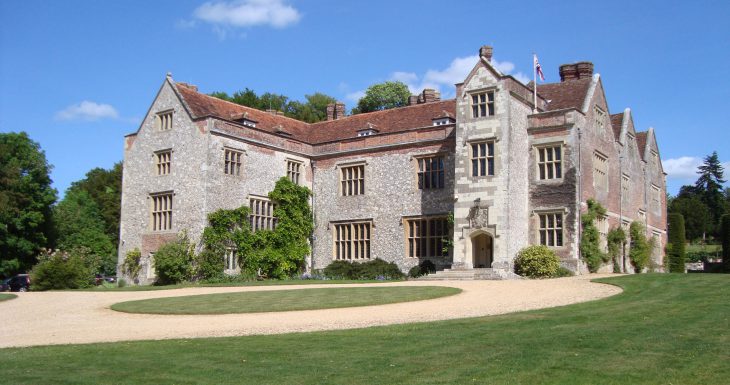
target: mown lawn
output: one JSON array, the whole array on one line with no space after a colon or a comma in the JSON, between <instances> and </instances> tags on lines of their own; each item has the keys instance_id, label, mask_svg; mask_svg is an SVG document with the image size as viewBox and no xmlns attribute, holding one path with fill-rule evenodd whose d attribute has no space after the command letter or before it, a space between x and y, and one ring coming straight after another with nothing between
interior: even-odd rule
<instances>
[{"instance_id":1,"label":"mown lawn","mask_svg":"<svg viewBox=\"0 0 730 385\"><path fill-rule=\"evenodd\" d=\"M0 302L3 301L12 299L17 297L18 296L14 294L0 293Z\"/></svg>"},{"instance_id":2,"label":"mown lawn","mask_svg":"<svg viewBox=\"0 0 730 385\"><path fill-rule=\"evenodd\" d=\"M373 283L385 283L400 282L397 280L317 280L291 279L279 280L269 279L271 280L231 282L209 283L185 283L169 285L133 285L121 287L110 287L106 284L84 289L76 289L80 291L148 291L165 290L194 287L225 287L248 286L265 286L288 285L306 285L329 284L350 284Z\"/></svg>"},{"instance_id":3,"label":"mown lawn","mask_svg":"<svg viewBox=\"0 0 730 385\"><path fill-rule=\"evenodd\" d=\"M172 314L222 314L290 311L365 306L431 299L461 293L460 289L436 286L392 286L388 287L362 287L324 288L254 292L223 293L151 299L122 302L110 306L114 310L132 313Z\"/></svg>"},{"instance_id":4,"label":"mown lawn","mask_svg":"<svg viewBox=\"0 0 730 385\"><path fill-rule=\"evenodd\" d=\"M730 376L730 275L712 274L658 274L620 277L602 280L623 287L625 293L602 300L556 308L500 316L340 331L263 336L117 343L6 349L0 350L0 379L7 384L96 384L103 383L136 384L151 383L203 384L551 384L725 384Z\"/></svg>"}]
</instances>

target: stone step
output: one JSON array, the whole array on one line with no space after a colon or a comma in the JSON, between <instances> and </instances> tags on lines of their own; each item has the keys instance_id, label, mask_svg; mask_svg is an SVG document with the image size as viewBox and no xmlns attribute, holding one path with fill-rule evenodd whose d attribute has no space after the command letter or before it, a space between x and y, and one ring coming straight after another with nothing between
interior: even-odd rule
<instances>
[{"instance_id":1,"label":"stone step","mask_svg":"<svg viewBox=\"0 0 730 385\"><path fill-rule=\"evenodd\" d=\"M504 279L491 268L478 268L476 269L447 269L418 278L420 280L428 281L431 280L499 280Z\"/></svg>"}]
</instances>

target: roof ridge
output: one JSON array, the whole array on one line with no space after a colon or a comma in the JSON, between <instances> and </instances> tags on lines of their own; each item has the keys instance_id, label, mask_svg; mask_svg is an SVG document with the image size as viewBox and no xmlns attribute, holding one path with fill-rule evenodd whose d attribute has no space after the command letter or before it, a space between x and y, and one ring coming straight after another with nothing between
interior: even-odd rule
<instances>
[{"instance_id":1,"label":"roof ridge","mask_svg":"<svg viewBox=\"0 0 730 385\"><path fill-rule=\"evenodd\" d=\"M324 120L319 122L311 123L312 126L316 125L329 122L336 121L342 121L346 119L367 115L372 116L377 114L395 111L400 111L411 108L417 107L421 107L438 103L450 102L451 101L456 101L456 98L449 99L445 99L437 101L430 102L404 106L393 108L356 114L350 115L340 118L333 120Z\"/></svg>"},{"instance_id":2,"label":"roof ridge","mask_svg":"<svg viewBox=\"0 0 730 385\"><path fill-rule=\"evenodd\" d=\"M283 115L276 114L272 114L267 111L252 107L243 105L230 101L206 94L192 89L184 85L180 85L190 91L214 100L222 102L245 109L250 110L257 112L269 114L274 117L279 118L283 118L295 121L304 124L308 126L312 124L310 123L293 118ZM181 83L174 82L176 87Z\"/></svg>"}]
</instances>

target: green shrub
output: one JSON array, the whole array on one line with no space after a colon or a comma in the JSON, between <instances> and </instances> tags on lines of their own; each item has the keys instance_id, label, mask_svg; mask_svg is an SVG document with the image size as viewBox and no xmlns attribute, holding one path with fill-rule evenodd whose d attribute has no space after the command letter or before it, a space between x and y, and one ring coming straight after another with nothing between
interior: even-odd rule
<instances>
[{"instance_id":1,"label":"green shrub","mask_svg":"<svg viewBox=\"0 0 730 385\"><path fill-rule=\"evenodd\" d=\"M181 235L174 241L168 243L160 247L154 255L153 263L157 276L156 284L166 285L171 284L175 284L189 280L193 277L194 272L194 268L193 264L195 257L192 244L188 241L187 236Z\"/></svg>"},{"instance_id":2,"label":"green shrub","mask_svg":"<svg viewBox=\"0 0 730 385\"><path fill-rule=\"evenodd\" d=\"M619 260L621 256L621 252L626 242L627 237L625 232L620 226L610 230L607 236L608 255L610 256L613 262L613 273L620 273L622 269L620 265Z\"/></svg>"},{"instance_id":3,"label":"green shrub","mask_svg":"<svg viewBox=\"0 0 730 385\"><path fill-rule=\"evenodd\" d=\"M557 270L554 276L555 277L568 277L573 276L576 274L572 271L562 266L560 266Z\"/></svg>"},{"instance_id":4,"label":"green shrub","mask_svg":"<svg viewBox=\"0 0 730 385\"><path fill-rule=\"evenodd\" d=\"M635 221L631 223L630 228L631 247L629 254L632 266L634 267L636 273L641 273L644 268L648 266L650 254L653 246L653 242L648 241L645 234L645 229L643 224Z\"/></svg>"},{"instance_id":5,"label":"green shrub","mask_svg":"<svg viewBox=\"0 0 730 385\"><path fill-rule=\"evenodd\" d=\"M515 272L519 275L534 278L555 277L559 268L559 260L556 254L545 245L534 245L521 249L514 261L515 265Z\"/></svg>"},{"instance_id":6,"label":"green shrub","mask_svg":"<svg viewBox=\"0 0 730 385\"><path fill-rule=\"evenodd\" d=\"M117 281L117 286L120 288L126 287L127 285L127 283L125 279L121 278L120 277Z\"/></svg>"},{"instance_id":7,"label":"green shrub","mask_svg":"<svg viewBox=\"0 0 730 385\"><path fill-rule=\"evenodd\" d=\"M40 256L39 257L40 262L34 266L31 272L31 289L35 291L84 288L92 286L94 281L94 275L84 259L86 256L81 252L76 249L68 253L64 252L57 252Z\"/></svg>"},{"instance_id":8,"label":"green shrub","mask_svg":"<svg viewBox=\"0 0 730 385\"><path fill-rule=\"evenodd\" d=\"M722 251L722 258L723 264L725 271L730 273L730 214L726 214L721 217L721 229Z\"/></svg>"},{"instance_id":9,"label":"green shrub","mask_svg":"<svg viewBox=\"0 0 730 385\"><path fill-rule=\"evenodd\" d=\"M395 263L389 263L380 259L377 259L362 263L343 261L335 261L329 264L323 271L324 276L331 279L351 279L355 280L362 279L366 280L385 279L403 279L404 275Z\"/></svg>"},{"instance_id":10,"label":"green shrub","mask_svg":"<svg viewBox=\"0 0 730 385\"><path fill-rule=\"evenodd\" d=\"M373 280L378 279L392 280L403 279L405 276L395 263L390 262L390 263L378 258L378 259L373 260L360 264L360 270L357 279Z\"/></svg>"},{"instance_id":11,"label":"green shrub","mask_svg":"<svg viewBox=\"0 0 730 385\"><path fill-rule=\"evenodd\" d=\"M671 251L668 256L669 262L669 272L676 273L685 273L685 259L686 261L685 248L686 243L685 236L684 216L678 213L673 213L668 215L669 242L672 244Z\"/></svg>"},{"instance_id":12,"label":"green shrub","mask_svg":"<svg viewBox=\"0 0 730 385\"><path fill-rule=\"evenodd\" d=\"M195 257L196 261L196 270L195 275L198 280L212 281L225 278L224 270L225 268L225 264L224 260L225 250L216 248L212 249L205 249Z\"/></svg>"},{"instance_id":13,"label":"green shrub","mask_svg":"<svg viewBox=\"0 0 730 385\"><path fill-rule=\"evenodd\" d=\"M580 253L588 268L591 273L595 273L603 263L610 261L609 255L603 252L600 247L600 234L595 224L595 220L606 215L606 209L599 203L592 199L587 200L588 211L581 215L582 230L580 244Z\"/></svg>"},{"instance_id":14,"label":"green shrub","mask_svg":"<svg viewBox=\"0 0 730 385\"><path fill-rule=\"evenodd\" d=\"M136 281L141 270L141 252L136 248L126 253L125 258L121 266L122 273L128 276L131 280Z\"/></svg>"},{"instance_id":15,"label":"green shrub","mask_svg":"<svg viewBox=\"0 0 730 385\"><path fill-rule=\"evenodd\" d=\"M334 261L324 268L322 272L325 277L332 279L354 279L355 274L355 270L358 268L359 264L357 264L342 260L337 260L339 261Z\"/></svg>"},{"instance_id":16,"label":"green shrub","mask_svg":"<svg viewBox=\"0 0 730 385\"><path fill-rule=\"evenodd\" d=\"M417 278L424 275L435 273L436 268L433 262L429 260L423 260L419 265L415 266L409 270L408 276L412 278Z\"/></svg>"}]
</instances>

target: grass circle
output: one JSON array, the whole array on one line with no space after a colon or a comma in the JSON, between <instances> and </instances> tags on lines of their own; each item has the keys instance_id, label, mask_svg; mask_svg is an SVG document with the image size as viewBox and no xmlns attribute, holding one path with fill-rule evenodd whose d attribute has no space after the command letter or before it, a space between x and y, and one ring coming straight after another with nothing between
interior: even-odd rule
<instances>
[{"instance_id":1,"label":"grass circle","mask_svg":"<svg viewBox=\"0 0 730 385\"><path fill-rule=\"evenodd\" d=\"M112 310L129 313L186 315L256 313L263 312L276 312L365 306L424 300L459 294L462 289L438 286L392 286L386 287L314 288L310 289L236 292L159 298L121 302L111 306Z\"/></svg>"}]
</instances>

